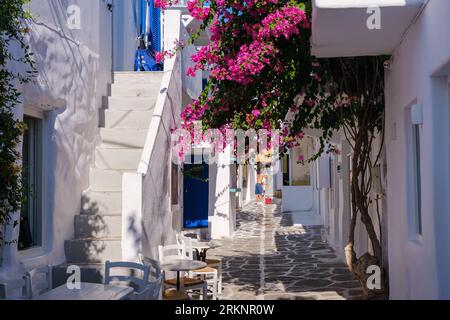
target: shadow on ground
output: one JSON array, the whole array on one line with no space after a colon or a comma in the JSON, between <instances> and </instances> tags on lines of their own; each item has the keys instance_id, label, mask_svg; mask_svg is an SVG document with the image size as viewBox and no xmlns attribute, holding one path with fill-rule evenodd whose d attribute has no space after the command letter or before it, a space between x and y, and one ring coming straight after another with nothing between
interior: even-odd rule
<instances>
[{"instance_id":1,"label":"shadow on ground","mask_svg":"<svg viewBox=\"0 0 450 320\"><path fill-rule=\"evenodd\" d=\"M362 292L357 281L353 277L344 263L339 261L333 249L322 239L322 227L299 227L293 226L289 215L280 213L280 207L276 205L265 205L253 203L247 206L238 214L237 231L232 238L219 241L220 246L209 252L211 256L221 257L223 261L223 290L222 299L301 299L313 300L320 299L362 299Z\"/></svg>"}]
</instances>

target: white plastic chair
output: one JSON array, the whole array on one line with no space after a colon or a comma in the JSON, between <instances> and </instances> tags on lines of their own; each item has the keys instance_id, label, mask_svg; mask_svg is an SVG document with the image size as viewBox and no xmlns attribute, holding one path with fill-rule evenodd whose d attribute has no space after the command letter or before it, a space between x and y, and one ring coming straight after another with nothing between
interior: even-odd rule
<instances>
[{"instance_id":1,"label":"white plastic chair","mask_svg":"<svg viewBox=\"0 0 450 320\"><path fill-rule=\"evenodd\" d=\"M150 271L150 267L145 265L131 262L114 262L106 261L105 266L105 284L107 285L113 282L133 287L135 291L130 298L132 300L148 300L150 294L153 287L147 283L148 282ZM113 269L115 269L114 271L118 272L118 274L112 274ZM141 277L138 277L140 273Z\"/></svg>"},{"instance_id":2,"label":"white plastic chair","mask_svg":"<svg viewBox=\"0 0 450 320\"><path fill-rule=\"evenodd\" d=\"M24 295L25 299L31 299L44 293L52 289L52 266L49 265L47 266L33 269L27 272L24 277Z\"/></svg>"},{"instance_id":3,"label":"white plastic chair","mask_svg":"<svg viewBox=\"0 0 450 320\"><path fill-rule=\"evenodd\" d=\"M175 260L184 259L188 259L185 245L174 244L174 245L158 246L159 259L161 264L163 264ZM195 279L187 276L180 277L181 287L181 291L186 290L196 290L200 289L204 293L199 298L206 300L208 295L207 282L203 280L199 279ZM177 278L166 279L165 277L164 283L164 287L173 288L177 287Z\"/></svg>"}]
</instances>

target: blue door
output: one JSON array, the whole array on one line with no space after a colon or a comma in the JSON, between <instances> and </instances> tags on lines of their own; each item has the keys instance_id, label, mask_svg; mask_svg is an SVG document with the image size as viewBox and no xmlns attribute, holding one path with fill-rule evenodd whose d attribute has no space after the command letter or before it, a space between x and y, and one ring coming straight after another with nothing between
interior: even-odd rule
<instances>
[{"instance_id":1,"label":"blue door","mask_svg":"<svg viewBox=\"0 0 450 320\"><path fill-rule=\"evenodd\" d=\"M154 5L154 0L151 0L150 3L150 33L149 37L150 47L151 52L158 52L162 51L161 44L161 9L159 8L155 8Z\"/></svg>"},{"instance_id":2,"label":"blue door","mask_svg":"<svg viewBox=\"0 0 450 320\"><path fill-rule=\"evenodd\" d=\"M209 184L208 180L209 176L209 165L204 163L202 164L184 164L184 198L183 221L183 225L185 229L200 228L208 228L208 206Z\"/></svg>"}]
</instances>

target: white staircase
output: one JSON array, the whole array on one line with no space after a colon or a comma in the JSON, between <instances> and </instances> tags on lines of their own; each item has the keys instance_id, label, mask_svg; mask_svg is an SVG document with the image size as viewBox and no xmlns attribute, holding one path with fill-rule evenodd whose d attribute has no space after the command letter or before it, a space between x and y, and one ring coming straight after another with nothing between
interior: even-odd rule
<instances>
[{"instance_id":1,"label":"white staircase","mask_svg":"<svg viewBox=\"0 0 450 320\"><path fill-rule=\"evenodd\" d=\"M66 264L75 264L89 268L98 268L102 271L102 265L105 260L121 260L121 222L122 200L122 173L128 171L136 171L141 157L146 137L159 91L163 73L159 72L138 73L130 72L113 73L113 83L110 87L110 95L107 100L101 131L101 143L97 148L95 154L95 165L91 168L89 189L84 192L82 198L82 208L80 214L75 217L74 225L75 229L75 239L65 241Z\"/></svg>"}]
</instances>

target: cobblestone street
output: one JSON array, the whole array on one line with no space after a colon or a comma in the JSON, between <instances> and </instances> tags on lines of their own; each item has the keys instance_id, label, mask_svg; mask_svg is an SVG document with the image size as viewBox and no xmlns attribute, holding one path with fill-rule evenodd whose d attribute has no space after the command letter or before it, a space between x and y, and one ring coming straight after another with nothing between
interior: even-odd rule
<instances>
[{"instance_id":1,"label":"cobblestone street","mask_svg":"<svg viewBox=\"0 0 450 320\"><path fill-rule=\"evenodd\" d=\"M299 227L293 226L289 214L280 214L280 205L267 205L252 203L237 213L237 230L233 238L216 241L220 246L210 251L209 255L223 258L223 292L220 299L256 299L260 300L295 299L356 299L361 298L362 292L359 288L359 284L354 280L344 263L338 262L334 250L321 240L322 227Z\"/></svg>"}]
</instances>

